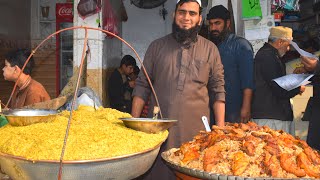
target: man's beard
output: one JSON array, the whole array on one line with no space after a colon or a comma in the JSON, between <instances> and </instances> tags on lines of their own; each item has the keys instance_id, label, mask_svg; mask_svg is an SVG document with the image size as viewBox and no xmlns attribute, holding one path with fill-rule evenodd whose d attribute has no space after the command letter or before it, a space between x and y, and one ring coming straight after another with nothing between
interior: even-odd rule
<instances>
[{"instance_id":1,"label":"man's beard","mask_svg":"<svg viewBox=\"0 0 320 180\"><path fill-rule=\"evenodd\" d=\"M286 53L286 51L278 50L279 56L282 58Z\"/></svg>"},{"instance_id":2,"label":"man's beard","mask_svg":"<svg viewBox=\"0 0 320 180\"><path fill-rule=\"evenodd\" d=\"M229 34L229 30L225 27L224 28L222 31L223 32L216 31L218 30L209 31L209 40L210 40L217 46L223 41L224 41L228 34Z\"/></svg>"},{"instance_id":3,"label":"man's beard","mask_svg":"<svg viewBox=\"0 0 320 180\"><path fill-rule=\"evenodd\" d=\"M173 36L177 41L177 42L182 44L186 47L190 47L191 43L196 42L197 40L197 36L199 32L201 27L197 23L197 25L187 30L185 29L180 28L174 21L172 25L172 30Z\"/></svg>"}]
</instances>

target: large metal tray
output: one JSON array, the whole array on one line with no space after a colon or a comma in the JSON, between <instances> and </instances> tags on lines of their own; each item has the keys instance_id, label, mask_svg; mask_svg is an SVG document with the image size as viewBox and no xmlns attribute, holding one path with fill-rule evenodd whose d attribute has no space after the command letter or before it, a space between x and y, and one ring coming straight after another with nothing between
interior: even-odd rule
<instances>
[{"instance_id":1,"label":"large metal tray","mask_svg":"<svg viewBox=\"0 0 320 180\"><path fill-rule=\"evenodd\" d=\"M197 169L193 169L181 166L173 162L168 158L171 154L177 150L177 148L173 148L169 150L161 153L162 158L164 159L167 165L177 171L190 176L202 179L215 180L277 180L290 179L288 178L278 178L258 177L246 177L234 176L211 173ZM294 178L297 180L305 180L308 178Z\"/></svg>"},{"instance_id":2,"label":"large metal tray","mask_svg":"<svg viewBox=\"0 0 320 180\"><path fill-rule=\"evenodd\" d=\"M133 179L145 173L152 165L159 152L160 147L162 143L151 149L146 150L146 151L128 155L111 158L92 160L70 161L64 161L62 177L63 180L78 180L85 179L83 180L108 179ZM13 179L22 180L54 180L58 179L59 165L59 161L47 161L49 160L36 161L28 160L24 158L0 153L0 161L1 169Z\"/></svg>"},{"instance_id":3,"label":"large metal tray","mask_svg":"<svg viewBox=\"0 0 320 180\"><path fill-rule=\"evenodd\" d=\"M50 109L11 109L1 112L0 114L4 115L7 119L10 125L11 124L13 126L23 126L30 125L36 123L43 122L47 122L51 120L51 117L55 117L58 112L58 111Z\"/></svg>"}]
</instances>

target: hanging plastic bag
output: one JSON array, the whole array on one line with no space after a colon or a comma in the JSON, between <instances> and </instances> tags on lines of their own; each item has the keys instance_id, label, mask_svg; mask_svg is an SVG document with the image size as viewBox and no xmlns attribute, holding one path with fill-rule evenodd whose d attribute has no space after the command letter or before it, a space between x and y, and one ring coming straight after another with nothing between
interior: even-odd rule
<instances>
[{"instance_id":1,"label":"hanging plastic bag","mask_svg":"<svg viewBox=\"0 0 320 180\"><path fill-rule=\"evenodd\" d=\"M75 103L75 109L77 109L79 105L83 105L95 107L96 108L102 106L102 102L98 95L94 92L94 90L88 87L81 87L78 91L77 95L77 99ZM68 110L70 111L72 106L73 96L70 96L68 101L61 107L60 106L59 110Z\"/></svg>"},{"instance_id":2,"label":"hanging plastic bag","mask_svg":"<svg viewBox=\"0 0 320 180\"><path fill-rule=\"evenodd\" d=\"M299 11L299 0L286 0L284 7L285 9L293 11Z\"/></svg>"},{"instance_id":3,"label":"hanging plastic bag","mask_svg":"<svg viewBox=\"0 0 320 180\"><path fill-rule=\"evenodd\" d=\"M272 0L272 5L276 6L276 9L281 8L282 8L292 11L299 11L300 9L299 4L299 0Z\"/></svg>"},{"instance_id":4,"label":"hanging plastic bag","mask_svg":"<svg viewBox=\"0 0 320 180\"><path fill-rule=\"evenodd\" d=\"M77 6L78 13L81 18L84 19L87 17L97 13L101 11L101 0L80 0Z\"/></svg>"},{"instance_id":5,"label":"hanging plastic bag","mask_svg":"<svg viewBox=\"0 0 320 180\"><path fill-rule=\"evenodd\" d=\"M105 0L103 4L103 23L102 25L103 29L115 34L118 35L119 33L117 25L118 25L118 21L113 9L111 5L109 0ZM107 37L112 38L114 37L112 36L107 34Z\"/></svg>"}]
</instances>

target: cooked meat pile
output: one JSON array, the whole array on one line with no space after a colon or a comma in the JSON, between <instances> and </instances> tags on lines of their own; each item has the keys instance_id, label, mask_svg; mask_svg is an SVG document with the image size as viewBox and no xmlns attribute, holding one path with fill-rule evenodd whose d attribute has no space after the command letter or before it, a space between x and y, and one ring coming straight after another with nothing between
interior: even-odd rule
<instances>
[{"instance_id":1,"label":"cooked meat pile","mask_svg":"<svg viewBox=\"0 0 320 180\"><path fill-rule=\"evenodd\" d=\"M275 131L266 126L261 127L252 122L245 124L228 124L224 127L212 126L212 132L200 132L192 141L182 144L179 149L170 154L168 159L181 166L203 170L209 172L229 175L249 177L265 177L288 178L320 178L320 157L319 153L309 147L305 141L296 138L289 134L282 131Z\"/></svg>"}]
</instances>

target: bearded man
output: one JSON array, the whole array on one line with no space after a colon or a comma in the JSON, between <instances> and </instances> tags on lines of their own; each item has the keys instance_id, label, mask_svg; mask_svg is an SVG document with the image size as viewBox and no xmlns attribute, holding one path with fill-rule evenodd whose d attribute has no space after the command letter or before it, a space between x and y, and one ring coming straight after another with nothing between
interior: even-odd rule
<instances>
[{"instance_id":1,"label":"bearded man","mask_svg":"<svg viewBox=\"0 0 320 180\"><path fill-rule=\"evenodd\" d=\"M159 99L159 103L163 118L175 119L179 121L170 129L168 138L166 142L162 147L161 151L174 147L178 147L183 143L191 140L201 130L205 130L204 126L201 119L202 116L209 116L210 112L209 107L209 97L211 100L217 125L224 126L225 96L223 67L217 47L213 43L198 35L202 18L201 13L201 0L178 0L174 15L174 21L172 27L172 33L154 41L149 46L145 55L144 65L153 85ZM151 94L150 108L153 108L156 104L154 96L151 93L150 87L146 78L145 74L141 72L136 81L136 86L133 92L132 117L140 117L143 106ZM152 179L175 179L174 175L170 171L161 160L159 157L147 176ZM148 117L152 117L152 110L148 113Z\"/></svg>"},{"instance_id":2,"label":"bearded man","mask_svg":"<svg viewBox=\"0 0 320 180\"><path fill-rule=\"evenodd\" d=\"M225 121L234 123L247 122L251 117L251 99L254 86L253 77L253 50L251 44L245 39L230 32L230 13L222 4L211 8L207 15L207 19L209 24L208 28L209 35L209 39L218 46L219 51L224 68L225 76L226 102Z\"/></svg>"},{"instance_id":3,"label":"bearded man","mask_svg":"<svg viewBox=\"0 0 320 180\"><path fill-rule=\"evenodd\" d=\"M275 130L282 130L295 136L295 131L292 108L289 99L304 92L306 86L301 86L289 91L283 89L272 80L285 75L286 75L286 69L285 65L281 60L281 59L289 49L290 43L292 39L292 29L287 27L279 26L270 28L270 33L267 44L266 42L263 47L259 49L255 57L255 78L254 76L256 87L253 98L252 113L253 121L262 126L266 125Z\"/></svg>"}]
</instances>

